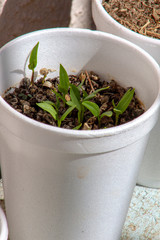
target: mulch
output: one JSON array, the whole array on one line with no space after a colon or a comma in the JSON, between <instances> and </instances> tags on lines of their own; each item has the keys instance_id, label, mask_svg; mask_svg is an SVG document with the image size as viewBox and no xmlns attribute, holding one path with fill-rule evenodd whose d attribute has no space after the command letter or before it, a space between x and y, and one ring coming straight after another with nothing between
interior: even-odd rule
<instances>
[{"instance_id":1,"label":"mulch","mask_svg":"<svg viewBox=\"0 0 160 240\"><path fill-rule=\"evenodd\" d=\"M155 38L160 39L160 1L158 0L135 0L137 1L129 0L103 0L102 4L103 6L110 15L117 21L121 24L130 29L140 34L151 37Z\"/></svg>"}]
</instances>

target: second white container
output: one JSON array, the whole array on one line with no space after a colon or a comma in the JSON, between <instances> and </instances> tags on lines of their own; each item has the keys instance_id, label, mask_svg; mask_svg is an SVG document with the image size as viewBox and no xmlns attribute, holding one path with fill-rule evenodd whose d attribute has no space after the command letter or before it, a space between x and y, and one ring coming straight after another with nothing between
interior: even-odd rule
<instances>
[{"instance_id":1,"label":"second white container","mask_svg":"<svg viewBox=\"0 0 160 240\"><path fill-rule=\"evenodd\" d=\"M92 13L95 24L97 29L106 32L111 33L118 36L130 41L135 44L139 46L148 52L158 63L160 66L160 39L151 38L137 33L125 27L121 24L112 18L107 12L102 5L102 0L92 0ZM159 147L160 139L160 115L159 119L154 129L151 133L149 140L147 148L138 178L137 183L144 186L155 188L160 188L160 145ZM149 80L152 81L152 79Z\"/></svg>"}]
</instances>

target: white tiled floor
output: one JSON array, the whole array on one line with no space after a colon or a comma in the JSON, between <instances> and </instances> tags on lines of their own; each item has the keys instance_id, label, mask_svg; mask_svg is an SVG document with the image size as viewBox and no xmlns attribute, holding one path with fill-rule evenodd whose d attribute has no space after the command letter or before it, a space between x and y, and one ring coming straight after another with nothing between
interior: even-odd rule
<instances>
[{"instance_id":1,"label":"white tiled floor","mask_svg":"<svg viewBox=\"0 0 160 240\"><path fill-rule=\"evenodd\" d=\"M158 189L153 189L142 187L136 186L135 189L130 206L126 220L123 230L122 235L122 239L120 240L160 240L160 190Z\"/></svg>"}]
</instances>

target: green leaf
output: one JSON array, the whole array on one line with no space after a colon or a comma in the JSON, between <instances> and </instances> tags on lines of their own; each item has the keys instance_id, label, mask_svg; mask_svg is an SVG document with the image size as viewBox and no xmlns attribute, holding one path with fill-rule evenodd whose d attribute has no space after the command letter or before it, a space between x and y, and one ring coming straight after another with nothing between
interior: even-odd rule
<instances>
[{"instance_id":1,"label":"green leaf","mask_svg":"<svg viewBox=\"0 0 160 240\"><path fill-rule=\"evenodd\" d=\"M80 93L78 89L75 87L77 86L71 85L70 91L70 95L72 102L77 106L75 107L79 110L77 111L81 111L81 106L80 97Z\"/></svg>"},{"instance_id":2,"label":"green leaf","mask_svg":"<svg viewBox=\"0 0 160 240\"><path fill-rule=\"evenodd\" d=\"M53 106L49 103L45 102L40 102L42 103L36 103L37 105L45 111L46 111L51 114L52 117L56 120L57 120L57 117L58 115L56 111Z\"/></svg>"},{"instance_id":3,"label":"green leaf","mask_svg":"<svg viewBox=\"0 0 160 240\"><path fill-rule=\"evenodd\" d=\"M85 99L88 95L86 91L82 89L83 94L83 98L85 101Z\"/></svg>"},{"instance_id":4,"label":"green leaf","mask_svg":"<svg viewBox=\"0 0 160 240\"><path fill-rule=\"evenodd\" d=\"M92 93L84 98L84 100L89 100L96 96L97 93L104 90L108 89L110 87L107 87L99 89L96 90Z\"/></svg>"},{"instance_id":5,"label":"green leaf","mask_svg":"<svg viewBox=\"0 0 160 240\"><path fill-rule=\"evenodd\" d=\"M108 117L112 117L113 113L112 111L107 111L103 113L102 113L100 117L101 118L105 116Z\"/></svg>"},{"instance_id":6,"label":"green leaf","mask_svg":"<svg viewBox=\"0 0 160 240\"><path fill-rule=\"evenodd\" d=\"M99 106L95 103L88 101L83 101L82 104L84 106L96 117L98 117L100 114L100 110Z\"/></svg>"},{"instance_id":7,"label":"green leaf","mask_svg":"<svg viewBox=\"0 0 160 240\"><path fill-rule=\"evenodd\" d=\"M113 109L116 114L118 115L122 114L122 111L116 108Z\"/></svg>"},{"instance_id":8,"label":"green leaf","mask_svg":"<svg viewBox=\"0 0 160 240\"><path fill-rule=\"evenodd\" d=\"M75 105L70 107L65 111L65 112L60 119L62 121L64 121L67 116L71 113L76 106Z\"/></svg>"},{"instance_id":9,"label":"green leaf","mask_svg":"<svg viewBox=\"0 0 160 240\"><path fill-rule=\"evenodd\" d=\"M80 123L80 124L73 128L73 130L79 130L82 125L82 123Z\"/></svg>"},{"instance_id":10,"label":"green leaf","mask_svg":"<svg viewBox=\"0 0 160 240\"><path fill-rule=\"evenodd\" d=\"M47 100L45 101L43 101L43 103L47 103L53 106L55 106L55 103L51 101Z\"/></svg>"},{"instance_id":11,"label":"green leaf","mask_svg":"<svg viewBox=\"0 0 160 240\"><path fill-rule=\"evenodd\" d=\"M76 105L71 101L67 101L66 104L71 107L75 106L76 108Z\"/></svg>"},{"instance_id":12,"label":"green leaf","mask_svg":"<svg viewBox=\"0 0 160 240\"><path fill-rule=\"evenodd\" d=\"M79 102L81 98L80 95L80 89L79 91L78 87L74 86L76 85L70 84L70 86L72 89L75 95Z\"/></svg>"},{"instance_id":13,"label":"green leaf","mask_svg":"<svg viewBox=\"0 0 160 240\"><path fill-rule=\"evenodd\" d=\"M126 110L130 103L133 97L135 89L129 89L123 96L117 105L118 106L114 106L114 112L116 111L120 112L118 113L121 114Z\"/></svg>"},{"instance_id":14,"label":"green leaf","mask_svg":"<svg viewBox=\"0 0 160 240\"><path fill-rule=\"evenodd\" d=\"M44 101L41 103L47 103L53 106L56 110L57 112L58 110L57 106L54 102L50 101L46 100L48 101Z\"/></svg>"},{"instance_id":15,"label":"green leaf","mask_svg":"<svg viewBox=\"0 0 160 240\"><path fill-rule=\"evenodd\" d=\"M37 55L39 43L39 41L34 47L32 50L30 55L28 68L31 70L35 70L34 69L37 65Z\"/></svg>"},{"instance_id":16,"label":"green leaf","mask_svg":"<svg viewBox=\"0 0 160 240\"><path fill-rule=\"evenodd\" d=\"M54 90L52 88L52 90L56 96L56 97L60 99L65 103L66 101L64 97L60 94Z\"/></svg>"},{"instance_id":17,"label":"green leaf","mask_svg":"<svg viewBox=\"0 0 160 240\"><path fill-rule=\"evenodd\" d=\"M64 67L60 64L60 69L59 73L60 77L60 83L58 87L58 90L65 95L68 93L69 85L69 78L67 73Z\"/></svg>"},{"instance_id":18,"label":"green leaf","mask_svg":"<svg viewBox=\"0 0 160 240\"><path fill-rule=\"evenodd\" d=\"M83 85L85 80L84 80L76 87L80 90L81 89Z\"/></svg>"}]
</instances>

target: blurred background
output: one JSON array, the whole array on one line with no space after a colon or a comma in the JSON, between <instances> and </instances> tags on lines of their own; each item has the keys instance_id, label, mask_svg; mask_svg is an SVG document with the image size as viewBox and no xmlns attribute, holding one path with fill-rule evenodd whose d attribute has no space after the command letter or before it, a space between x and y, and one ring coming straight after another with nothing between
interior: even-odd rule
<instances>
[{"instance_id":1,"label":"blurred background","mask_svg":"<svg viewBox=\"0 0 160 240\"><path fill-rule=\"evenodd\" d=\"M0 14L1 12L0 19L0 47L10 40L22 34L36 30L47 28L56 27L67 27L70 22L70 16L71 6L72 0L47 0L43 1L39 0L0 0Z\"/></svg>"},{"instance_id":2,"label":"blurred background","mask_svg":"<svg viewBox=\"0 0 160 240\"><path fill-rule=\"evenodd\" d=\"M65 27L92 28L93 23L91 17L91 0L44 0L46 1L38 0L0 0L0 46L1 48L4 44L12 39L17 37L25 33L41 29L56 27Z\"/></svg>"}]
</instances>

